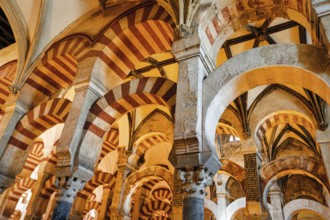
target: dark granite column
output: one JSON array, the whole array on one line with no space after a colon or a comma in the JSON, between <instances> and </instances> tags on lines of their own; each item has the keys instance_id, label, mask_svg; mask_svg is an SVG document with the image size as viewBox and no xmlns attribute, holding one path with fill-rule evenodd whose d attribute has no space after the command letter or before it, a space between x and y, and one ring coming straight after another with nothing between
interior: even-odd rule
<instances>
[{"instance_id":1,"label":"dark granite column","mask_svg":"<svg viewBox=\"0 0 330 220\"><path fill-rule=\"evenodd\" d=\"M206 187L212 184L212 177L209 172L207 172L204 166L201 166L196 168L188 168L179 171L179 177L182 182L183 186L183 220L199 220L204 219L204 198L206 194Z\"/></svg>"},{"instance_id":2,"label":"dark granite column","mask_svg":"<svg viewBox=\"0 0 330 220\"><path fill-rule=\"evenodd\" d=\"M58 185L60 189L59 190L57 194L57 202L52 214L52 220L68 220L71 208L77 193L84 186L84 182L74 177L69 178L67 177L59 177L57 180Z\"/></svg>"}]
</instances>

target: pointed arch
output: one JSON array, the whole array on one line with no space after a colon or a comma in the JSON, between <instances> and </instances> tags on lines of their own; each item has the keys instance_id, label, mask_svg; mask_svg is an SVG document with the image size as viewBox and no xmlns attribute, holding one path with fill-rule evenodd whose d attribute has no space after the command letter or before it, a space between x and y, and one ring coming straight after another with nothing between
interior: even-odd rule
<instances>
[{"instance_id":1,"label":"pointed arch","mask_svg":"<svg viewBox=\"0 0 330 220\"><path fill-rule=\"evenodd\" d=\"M173 198L171 190L169 188L159 187L161 188L157 188L153 190L151 194L152 194L152 198L157 200L157 199L159 200L166 199L171 202Z\"/></svg>"},{"instance_id":2,"label":"pointed arch","mask_svg":"<svg viewBox=\"0 0 330 220\"><path fill-rule=\"evenodd\" d=\"M156 117L163 117L170 122L173 126L174 128L174 122L173 118L169 116L166 112L163 111L158 108L156 108L143 119L136 129L136 131L133 137L133 140L136 140L141 136L145 134L141 134L140 131L143 127L148 121L148 120L157 115L161 115ZM155 132L159 132L166 133L163 131L159 131L159 130Z\"/></svg>"}]
</instances>

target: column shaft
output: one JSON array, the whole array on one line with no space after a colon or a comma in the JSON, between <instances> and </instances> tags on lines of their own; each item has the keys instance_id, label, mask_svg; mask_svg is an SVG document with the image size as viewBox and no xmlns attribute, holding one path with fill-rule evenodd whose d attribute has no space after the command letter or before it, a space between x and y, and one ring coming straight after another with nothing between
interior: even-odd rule
<instances>
[{"instance_id":1,"label":"column shaft","mask_svg":"<svg viewBox=\"0 0 330 220\"><path fill-rule=\"evenodd\" d=\"M183 220L203 220L204 218L204 199L193 197L188 197L183 200Z\"/></svg>"}]
</instances>

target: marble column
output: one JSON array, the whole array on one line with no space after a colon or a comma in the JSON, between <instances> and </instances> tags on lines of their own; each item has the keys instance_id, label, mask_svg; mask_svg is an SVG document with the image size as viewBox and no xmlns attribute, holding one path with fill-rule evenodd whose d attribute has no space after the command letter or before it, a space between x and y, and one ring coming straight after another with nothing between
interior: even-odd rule
<instances>
[{"instance_id":1,"label":"marble column","mask_svg":"<svg viewBox=\"0 0 330 220\"><path fill-rule=\"evenodd\" d=\"M179 177L182 182L183 188L183 220L199 220L204 219L204 200L206 193L206 187L212 184L213 180L209 172L206 172L204 165L199 167L195 168L190 167L179 171Z\"/></svg>"},{"instance_id":2,"label":"marble column","mask_svg":"<svg viewBox=\"0 0 330 220\"><path fill-rule=\"evenodd\" d=\"M271 204L272 205L271 214L272 220L284 220L282 205L282 194L280 189L277 183L274 183L271 187L269 192Z\"/></svg>"},{"instance_id":3,"label":"marble column","mask_svg":"<svg viewBox=\"0 0 330 220\"><path fill-rule=\"evenodd\" d=\"M59 177L57 180L57 184L59 187L59 189L56 196L57 198L56 205L53 211L51 220L65 220L69 219L69 216L72 205L76 196L77 192L83 188L85 182L82 181L74 177L69 178L65 177Z\"/></svg>"},{"instance_id":4,"label":"marble column","mask_svg":"<svg viewBox=\"0 0 330 220\"><path fill-rule=\"evenodd\" d=\"M218 215L218 220L226 220L227 218L226 214L226 210L228 203L228 193L226 187L229 177L229 175L219 174L219 173L215 176L216 180L216 191L217 197Z\"/></svg>"}]
</instances>

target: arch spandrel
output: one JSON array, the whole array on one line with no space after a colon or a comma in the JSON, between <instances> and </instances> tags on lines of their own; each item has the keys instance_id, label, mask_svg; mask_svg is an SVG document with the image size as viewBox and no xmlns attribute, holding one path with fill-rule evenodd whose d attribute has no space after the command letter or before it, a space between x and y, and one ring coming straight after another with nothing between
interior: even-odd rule
<instances>
[{"instance_id":1,"label":"arch spandrel","mask_svg":"<svg viewBox=\"0 0 330 220\"><path fill-rule=\"evenodd\" d=\"M218 120L230 102L243 93L257 86L276 83L281 84L291 84L305 88L313 92L318 95L328 103L330 103L330 80L329 76L330 72L326 50L310 45L291 45L285 44L283 45L275 45L257 48L243 53L234 57L218 68L203 82L203 104L205 124L205 136L210 147L215 153L215 133Z\"/></svg>"}]
</instances>

